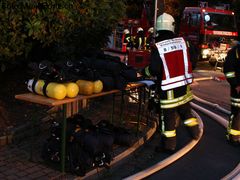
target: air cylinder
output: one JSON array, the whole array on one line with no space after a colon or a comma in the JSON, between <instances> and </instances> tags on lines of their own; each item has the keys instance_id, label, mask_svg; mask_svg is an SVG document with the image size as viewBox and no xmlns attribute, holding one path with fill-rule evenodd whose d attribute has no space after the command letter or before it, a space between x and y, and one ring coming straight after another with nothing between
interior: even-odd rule
<instances>
[{"instance_id":1,"label":"air cylinder","mask_svg":"<svg viewBox=\"0 0 240 180\"><path fill-rule=\"evenodd\" d=\"M72 82L68 82L70 83L64 83L64 87L65 86L67 91L67 95L66 96L70 98L73 98L77 96L79 92L79 88L77 84Z\"/></svg>"},{"instance_id":2,"label":"air cylinder","mask_svg":"<svg viewBox=\"0 0 240 180\"><path fill-rule=\"evenodd\" d=\"M65 85L59 83L51 82L47 83L46 81L42 80L38 80L30 79L27 84L28 88L28 90L32 92L37 94L42 95L56 99L60 100L65 98L67 94L67 90L65 86Z\"/></svg>"}]
</instances>

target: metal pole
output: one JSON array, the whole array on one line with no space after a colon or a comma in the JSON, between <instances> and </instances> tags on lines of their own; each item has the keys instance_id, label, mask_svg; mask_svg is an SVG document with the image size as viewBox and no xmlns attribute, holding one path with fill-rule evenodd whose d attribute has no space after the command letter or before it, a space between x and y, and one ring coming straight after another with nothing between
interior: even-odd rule
<instances>
[{"instance_id":1,"label":"metal pole","mask_svg":"<svg viewBox=\"0 0 240 180\"><path fill-rule=\"evenodd\" d=\"M154 37L156 37L156 26L157 16L163 13L164 12L165 0L155 0L155 4L154 17Z\"/></svg>"},{"instance_id":2,"label":"metal pole","mask_svg":"<svg viewBox=\"0 0 240 180\"><path fill-rule=\"evenodd\" d=\"M154 17L154 32L153 36L156 37L156 24L157 16L158 6L157 8L158 4L158 0L155 0L155 4ZM156 39L152 40L155 41L155 40Z\"/></svg>"},{"instance_id":3,"label":"metal pole","mask_svg":"<svg viewBox=\"0 0 240 180\"><path fill-rule=\"evenodd\" d=\"M67 105L65 104L63 104L63 113L62 111L63 115L62 134L61 150L61 172L63 172L64 174L65 170L65 166L66 150L66 124L67 126L66 122L67 116L66 118Z\"/></svg>"}]
</instances>

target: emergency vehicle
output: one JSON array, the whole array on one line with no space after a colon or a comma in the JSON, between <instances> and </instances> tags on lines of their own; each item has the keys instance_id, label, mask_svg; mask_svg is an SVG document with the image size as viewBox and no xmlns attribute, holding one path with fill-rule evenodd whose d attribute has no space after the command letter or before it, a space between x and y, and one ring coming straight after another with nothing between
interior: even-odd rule
<instances>
[{"instance_id":1,"label":"emergency vehicle","mask_svg":"<svg viewBox=\"0 0 240 180\"><path fill-rule=\"evenodd\" d=\"M209 7L207 2L201 2L198 7L186 7L183 12L181 20L179 35L190 41L195 46L199 56L199 60L209 60L210 64L215 64L219 61L224 61L228 51L231 47L232 42L237 39L238 35L236 19L233 11L229 10L230 9L228 4L224 4L220 6Z\"/></svg>"}]
</instances>

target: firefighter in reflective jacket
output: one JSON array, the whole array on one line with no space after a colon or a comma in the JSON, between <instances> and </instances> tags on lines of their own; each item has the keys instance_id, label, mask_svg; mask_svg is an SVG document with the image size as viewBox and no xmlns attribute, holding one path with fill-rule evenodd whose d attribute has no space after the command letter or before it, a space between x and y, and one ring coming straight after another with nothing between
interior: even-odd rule
<instances>
[{"instance_id":1,"label":"firefighter in reflective jacket","mask_svg":"<svg viewBox=\"0 0 240 180\"><path fill-rule=\"evenodd\" d=\"M148 29L148 35L146 39L146 49L151 49L152 46L154 41L154 31L153 27L152 27Z\"/></svg>"},{"instance_id":2,"label":"firefighter in reflective jacket","mask_svg":"<svg viewBox=\"0 0 240 180\"><path fill-rule=\"evenodd\" d=\"M224 63L224 68L223 68L225 76L230 85L231 106L231 112L228 129L227 136L229 142L235 145L240 145L240 44L238 44L232 48L228 53L226 59Z\"/></svg>"},{"instance_id":3,"label":"firefighter in reflective jacket","mask_svg":"<svg viewBox=\"0 0 240 180\"><path fill-rule=\"evenodd\" d=\"M144 49L145 43L144 31L143 28L139 27L137 29L137 34L134 40L134 47L139 50L140 50Z\"/></svg>"},{"instance_id":4,"label":"firefighter in reflective jacket","mask_svg":"<svg viewBox=\"0 0 240 180\"><path fill-rule=\"evenodd\" d=\"M126 47L128 50L132 48L133 48L133 44L131 35L129 30L128 29L124 29L123 34L123 44L127 46Z\"/></svg>"},{"instance_id":5,"label":"firefighter in reflective jacket","mask_svg":"<svg viewBox=\"0 0 240 180\"><path fill-rule=\"evenodd\" d=\"M191 84L193 80L192 69L192 62L189 60L194 56L192 55L196 56L196 54L191 53L188 43L181 37L177 37L174 32L175 27L174 26L175 21L173 17L165 12L157 18L156 29L158 34L155 40L155 45L151 52L150 62L149 66L144 68L144 76L150 77L152 76L157 78L157 82L159 101L160 103L161 115L159 115L159 121L164 124L162 131L162 143L156 147L156 151L163 151L161 150L172 152L176 149L176 136L177 120L180 117L191 134L192 138L197 139L199 138L201 129L199 128L199 124L197 119L192 113L191 108L189 103L193 98L190 88L190 84Z\"/></svg>"}]
</instances>

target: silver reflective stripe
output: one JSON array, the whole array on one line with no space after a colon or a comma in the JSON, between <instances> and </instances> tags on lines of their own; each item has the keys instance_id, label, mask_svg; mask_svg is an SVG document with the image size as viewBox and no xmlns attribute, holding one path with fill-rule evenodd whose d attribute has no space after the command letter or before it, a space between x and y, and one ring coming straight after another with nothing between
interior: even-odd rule
<instances>
[{"instance_id":1,"label":"silver reflective stripe","mask_svg":"<svg viewBox=\"0 0 240 180\"><path fill-rule=\"evenodd\" d=\"M235 72L227 72L229 73L225 73L225 75L227 78L231 78L235 77Z\"/></svg>"},{"instance_id":2,"label":"silver reflective stripe","mask_svg":"<svg viewBox=\"0 0 240 180\"><path fill-rule=\"evenodd\" d=\"M240 103L240 99L239 98L235 98L231 97L232 104L233 103Z\"/></svg>"},{"instance_id":3,"label":"silver reflective stripe","mask_svg":"<svg viewBox=\"0 0 240 180\"><path fill-rule=\"evenodd\" d=\"M167 90L172 89L186 85L192 83L192 78L188 78L190 79L184 79L178 82L177 82L170 84L163 85L163 82L161 88L163 90Z\"/></svg>"},{"instance_id":4,"label":"silver reflective stripe","mask_svg":"<svg viewBox=\"0 0 240 180\"><path fill-rule=\"evenodd\" d=\"M240 103L235 103L231 102L231 105L236 107L240 107Z\"/></svg>"},{"instance_id":5,"label":"silver reflective stripe","mask_svg":"<svg viewBox=\"0 0 240 180\"><path fill-rule=\"evenodd\" d=\"M193 77L193 75L191 74L185 74L187 75L183 75L171 78L164 80L162 82L163 85L170 83L172 83L183 80L188 79Z\"/></svg>"},{"instance_id":6,"label":"silver reflective stripe","mask_svg":"<svg viewBox=\"0 0 240 180\"><path fill-rule=\"evenodd\" d=\"M231 101L234 102L240 102L240 99L239 98L235 98L231 97Z\"/></svg>"},{"instance_id":7,"label":"silver reflective stripe","mask_svg":"<svg viewBox=\"0 0 240 180\"><path fill-rule=\"evenodd\" d=\"M236 107L240 107L240 99L239 98L235 98L231 97L231 105Z\"/></svg>"}]
</instances>

